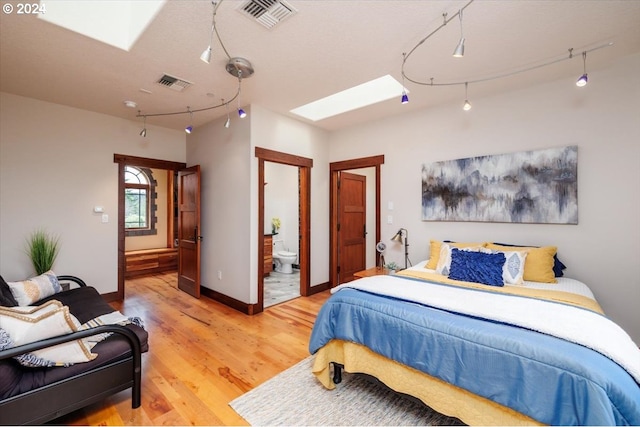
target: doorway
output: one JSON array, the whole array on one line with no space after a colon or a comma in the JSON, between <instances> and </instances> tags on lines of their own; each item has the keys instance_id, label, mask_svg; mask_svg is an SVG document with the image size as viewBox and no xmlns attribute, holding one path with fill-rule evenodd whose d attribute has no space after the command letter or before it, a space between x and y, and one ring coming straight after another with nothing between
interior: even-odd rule
<instances>
[{"instance_id":1,"label":"doorway","mask_svg":"<svg viewBox=\"0 0 640 427\"><path fill-rule=\"evenodd\" d=\"M138 157L119 154L114 154L114 163L118 163L118 253L117 257L118 271L118 286L116 296L116 300L124 300L125 288L125 268L126 264L125 255L125 199L125 190L124 186L126 166L131 166L172 171L177 172L186 168L186 164L184 163Z\"/></svg>"},{"instance_id":2,"label":"doorway","mask_svg":"<svg viewBox=\"0 0 640 427\"><path fill-rule=\"evenodd\" d=\"M329 261L330 275L330 287L334 287L340 284L340 261L338 248L339 246L338 238L340 218L339 213L339 176L342 171L353 170L373 167L375 171L375 242L380 241L381 235L380 223L381 201L380 195L381 179L381 165L384 164L384 155L375 156L330 163L330 257ZM375 244L370 250L375 252ZM376 252L373 256L377 256Z\"/></svg>"},{"instance_id":3,"label":"doorway","mask_svg":"<svg viewBox=\"0 0 640 427\"><path fill-rule=\"evenodd\" d=\"M250 314L255 314L264 311L264 287L265 265L265 187L266 183L265 176L265 162L271 162L298 167L299 237L299 245L298 258L300 275L299 288L301 296L308 296L310 292L310 188L311 169L314 160L306 158L263 148L255 147L255 155L258 159L258 256L256 261L258 265L258 282L257 286L258 294L258 302L250 306Z\"/></svg>"}]
</instances>

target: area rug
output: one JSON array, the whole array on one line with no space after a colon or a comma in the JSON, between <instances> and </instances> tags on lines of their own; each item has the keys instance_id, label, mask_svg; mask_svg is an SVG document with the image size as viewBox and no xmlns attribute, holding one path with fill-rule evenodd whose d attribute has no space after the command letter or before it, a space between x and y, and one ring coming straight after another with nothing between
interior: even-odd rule
<instances>
[{"instance_id":1,"label":"area rug","mask_svg":"<svg viewBox=\"0 0 640 427\"><path fill-rule=\"evenodd\" d=\"M318 382L311 372L313 357L311 356L234 400L229 405L251 425L349 426L354 425L368 426L379 425L395 426L424 425L463 425L457 418L451 418L434 411L425 405L393 392L385 386L359 375L343 373L343 381L333 390L327 390Z\"/></svg>"}]
</instances>

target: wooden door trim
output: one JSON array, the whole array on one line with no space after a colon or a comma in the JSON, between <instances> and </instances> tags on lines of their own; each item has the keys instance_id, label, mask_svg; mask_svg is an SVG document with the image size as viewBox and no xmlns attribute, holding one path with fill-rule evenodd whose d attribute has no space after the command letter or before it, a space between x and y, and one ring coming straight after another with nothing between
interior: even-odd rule
<instances>
[{"instance_id":1,"label":"wooden door trim","mask_svg":"<svg viewBox=\"0 0 640 427\"><path fill-rule=\"evenodd\" d=\"M117 287L116 300L124 300L125 266L125 241L124 218L125 203L124 200L124 174L126 166L134 166L177 171L186 168L186 163L177 162L147 158L118 154L114 154L114 163L118 163L118 204L117 223L118 233L117 278L118 283Z\"/></svg>"},{"instance_id":2,"label":"wooden door trim","mask_svg":"<svg viewBox=\"0 0 640 427\"><path fill-rule=\"evenodd\" d=\"M338 277L337 268L338 262L337 239L338 209L338 177L340 171L346 170L375 167L375 180L376 190L375 194L376 236L376 242L380 241L381 235L381 219L380 215L381 209L381 200L380 196L381 180L381 165L384 164L384 155L367 157L330 163L330 237L329 246L330 250L329 269L329 287L335 287L338 283Z\"/></svg>"},{"instance_id":3,"label":"wooden door trim","mask_svg":"<svg viewBox=\"0 0 640 427\"><path fill-rule=\"evenodd\" d=\"M301 296L307 296L311 294L310 277L310 249L311 245L310 224L311 200L310 196L311 190L311 175L310 171L313 164L313 159L272 150L259 147L255 147L255 155L258 159L258 252L257 260L258 270L258 302L249 306L249 314L256 314L264 311L264 246L263 242L264 236L264 187L265 183L264 170L264 162L268 161L298 167L300 191L299 203L300 209L300 251L299 255L300 269L300 288Z\"/></svg>"}]
</instances>

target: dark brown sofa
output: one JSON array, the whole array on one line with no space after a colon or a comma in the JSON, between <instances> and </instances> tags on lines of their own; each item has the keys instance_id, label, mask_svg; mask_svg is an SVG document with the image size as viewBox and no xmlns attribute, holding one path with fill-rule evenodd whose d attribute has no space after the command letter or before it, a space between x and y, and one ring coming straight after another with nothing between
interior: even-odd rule
<instances>
[{"instance_id":1,"label":"dark brown sofa","mask_svg":"<svg viewBox=\"0 0 640 427\"><path fill-rule=\"evenodd\" d=\"M128 388L132 388L132 408L138 408L141 402L141 353L148 351L148 335L144 329L133 324L125 326L115 325L105 325L0 351L0 425L42 424ZM97 356L94 360L65 367L33 368L21 366L13 357L39 349L105 332L113 333L107 339L97 344L92 350ZM69 311L82 323L114 310L93 287L86 286L85 282L73 276L58 276L60 282L74 283L78 286L43 299L35 305L54 299L69 307ZM1 305L12 305L9 287L0 276Z\"/></svg>"}]
</instances>

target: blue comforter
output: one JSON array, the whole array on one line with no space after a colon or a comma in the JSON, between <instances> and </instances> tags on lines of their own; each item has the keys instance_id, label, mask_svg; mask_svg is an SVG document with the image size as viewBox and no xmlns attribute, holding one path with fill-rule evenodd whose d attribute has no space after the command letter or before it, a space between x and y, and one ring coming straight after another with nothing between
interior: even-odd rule
<instances>
[{"instance_id":1,"label":"blue comforter","mask_svg":"<svg viewBox=\"0 0 640 427\"><path fill-rule=\"evenodd\" d=\"M320 310L312 332L309 349L312 354L334 338L364 345L375 352L513 409L543 423L553 425L640 425L640 387L628 373L612 360L588 348L551 336L525 329L491 321L458 314L419 304L346 288L334 294Z\"/></svg>"}]
</instances>

